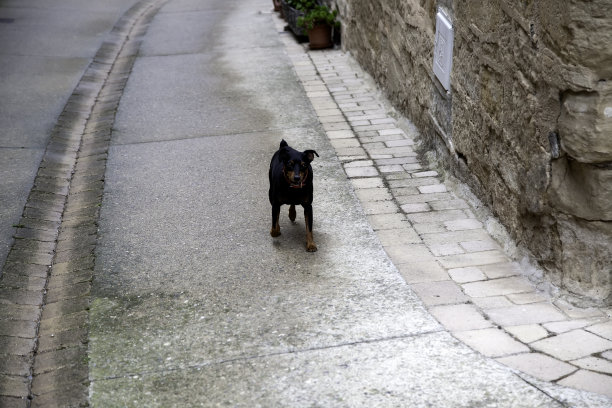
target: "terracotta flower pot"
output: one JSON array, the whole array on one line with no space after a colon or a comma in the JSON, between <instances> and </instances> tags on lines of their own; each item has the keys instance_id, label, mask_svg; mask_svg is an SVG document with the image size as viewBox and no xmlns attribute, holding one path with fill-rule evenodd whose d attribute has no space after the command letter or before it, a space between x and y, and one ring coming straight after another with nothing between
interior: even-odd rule
<instances>
[{"instance_id":1,"label":"terracotta flower pot","mask_svg":"<svg viewBox=\"0 0 612 408\"><path fill-rule=\"evenodd\" d=\"M274 11L278 12L279 11L281 10L281 1L279 0L273 0L274 7Z\"/></svg>"},{"instance_id":2,"label":"terracotta flower pot","mask_svg":"<svg viewBox=\"0 0 612 408\"><path fill-rule=\"evenodd\" d=\"M332 27L327 24L316 24L312 29L308 31L309 43L309 49L321 49L328 48L332 46Z\"/></svg>"}]
</instances>

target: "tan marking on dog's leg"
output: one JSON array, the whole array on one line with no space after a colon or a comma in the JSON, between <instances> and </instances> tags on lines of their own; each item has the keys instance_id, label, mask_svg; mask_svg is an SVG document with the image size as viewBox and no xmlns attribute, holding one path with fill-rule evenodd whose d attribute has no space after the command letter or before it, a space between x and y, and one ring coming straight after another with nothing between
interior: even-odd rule
<instances>
[{"instance_id":1,"label":"tan marking on dog's leg","mask_svg":"<svg viewBox=\"0 0 612 408\"><path fill-rule=\"evenodd\" d=\"M274 224L270 231L270 235L273 237L277 237L281 235L280 228L279 220L280 210L279 213L275 215Z\"/></svg>"},{"instance_id":2,"label":"tan marking on dog's leg","mask_svg":"<svg viewBox=\"0 0 612 408\"><path fill-rule=\"evenodd\" d=\"M289 219L293 222L295 222L296 216L296 212L295 205L291 205L289 209Z\"/></svg>"},{"instance_id":3,"label":"tan marking on dog's leg","mask_svg":"<svg viewBox=\"0 0 612 408\"><path fill-rule=\"evenodd\" d=\"M314 241L313 236L312 230L309 227L309 221L307 217L305 221L306 227L306 240L307 238L306 248L308 252L315 252L317 251L317 247Z\"/></svg>"}]
</instances>

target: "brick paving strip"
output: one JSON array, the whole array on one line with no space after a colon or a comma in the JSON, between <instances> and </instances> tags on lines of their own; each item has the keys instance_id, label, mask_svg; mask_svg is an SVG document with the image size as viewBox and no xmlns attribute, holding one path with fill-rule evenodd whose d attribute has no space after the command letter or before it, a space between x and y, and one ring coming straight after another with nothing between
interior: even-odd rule
<instances>
[{"instance_id":1,"label":"brick paving strip","mask_svg":"<svg viewBox=\"0 0 612 408\"><path fill-rule=\"evenodd\" d=\"M406 281L419 296L430 312L449 332L475 350L529 376L521 376L526 382L547 381L612 397L612 323L610 309L579 309L564 301L547 296L507 254L489 234L468 203L443 182L437 171L427 168L420 162L414 149L417 131L409 126L399 126L392 109L352 57L338 50L308 51L288 33L281 37L295 70L346 173L362 206L388 255ZM279 33L283 31L283 22L275 18Z\"/></svg>"},{"instance_id":2,"label":"brick paving strip","mask_svg":"<svg viewBox=\"0 0 612 408\"><path fill-rule=\"evenodd\" d=\"M97 53L70 97L53 130L15 235L15 239L0 276L0 407L71 406L87 406L89 379L87 354L89 297L95 259L94 253L97 237L97 223L103 191L107 154L117 107L148 25L163 3L163 0L143 0L137 3L120 18Z\"/></svg>"}]
</instances>

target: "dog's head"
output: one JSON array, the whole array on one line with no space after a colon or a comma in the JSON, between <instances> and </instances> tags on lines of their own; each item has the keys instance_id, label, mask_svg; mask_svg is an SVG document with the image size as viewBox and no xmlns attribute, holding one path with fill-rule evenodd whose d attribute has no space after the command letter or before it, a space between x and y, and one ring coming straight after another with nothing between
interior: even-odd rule
<instances>
[{"instance_id":1,"label":"dog's head","mask_svg":"<svg viewBox=\"0 0 612 408\"><path fill-rule=\"evenodd\" d=\"M319 156L315 150L305 150L304 152L300 152L285 145L279 150L279 158L283 164L283 171L285 178L291 187L296 188L302 188L305 184L311 171L310 163L314 160L315 154L318 158Z\"/></svg>"}]
</instances>

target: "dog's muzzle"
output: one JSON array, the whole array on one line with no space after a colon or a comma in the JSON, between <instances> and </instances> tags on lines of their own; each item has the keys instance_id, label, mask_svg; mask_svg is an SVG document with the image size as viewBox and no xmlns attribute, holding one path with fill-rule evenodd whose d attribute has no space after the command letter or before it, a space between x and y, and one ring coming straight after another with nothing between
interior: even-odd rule
<instances>
[{"instance_id":1,"label":"dog's muzzle","mask_svg":"<svg viewBox=\"0 0 612 408\"><path fill-rule=\"evenodd\" d=\"M293 181L289 179L285 170L285 167L283 167L283 173L286 180L290 188L295 188L299 189L303 188L308 176L308 169L305 170L303 179L298 176L299 177L294 177ZM299 172L296 174L300 174Z\"/></svg>"}]
</instances>

